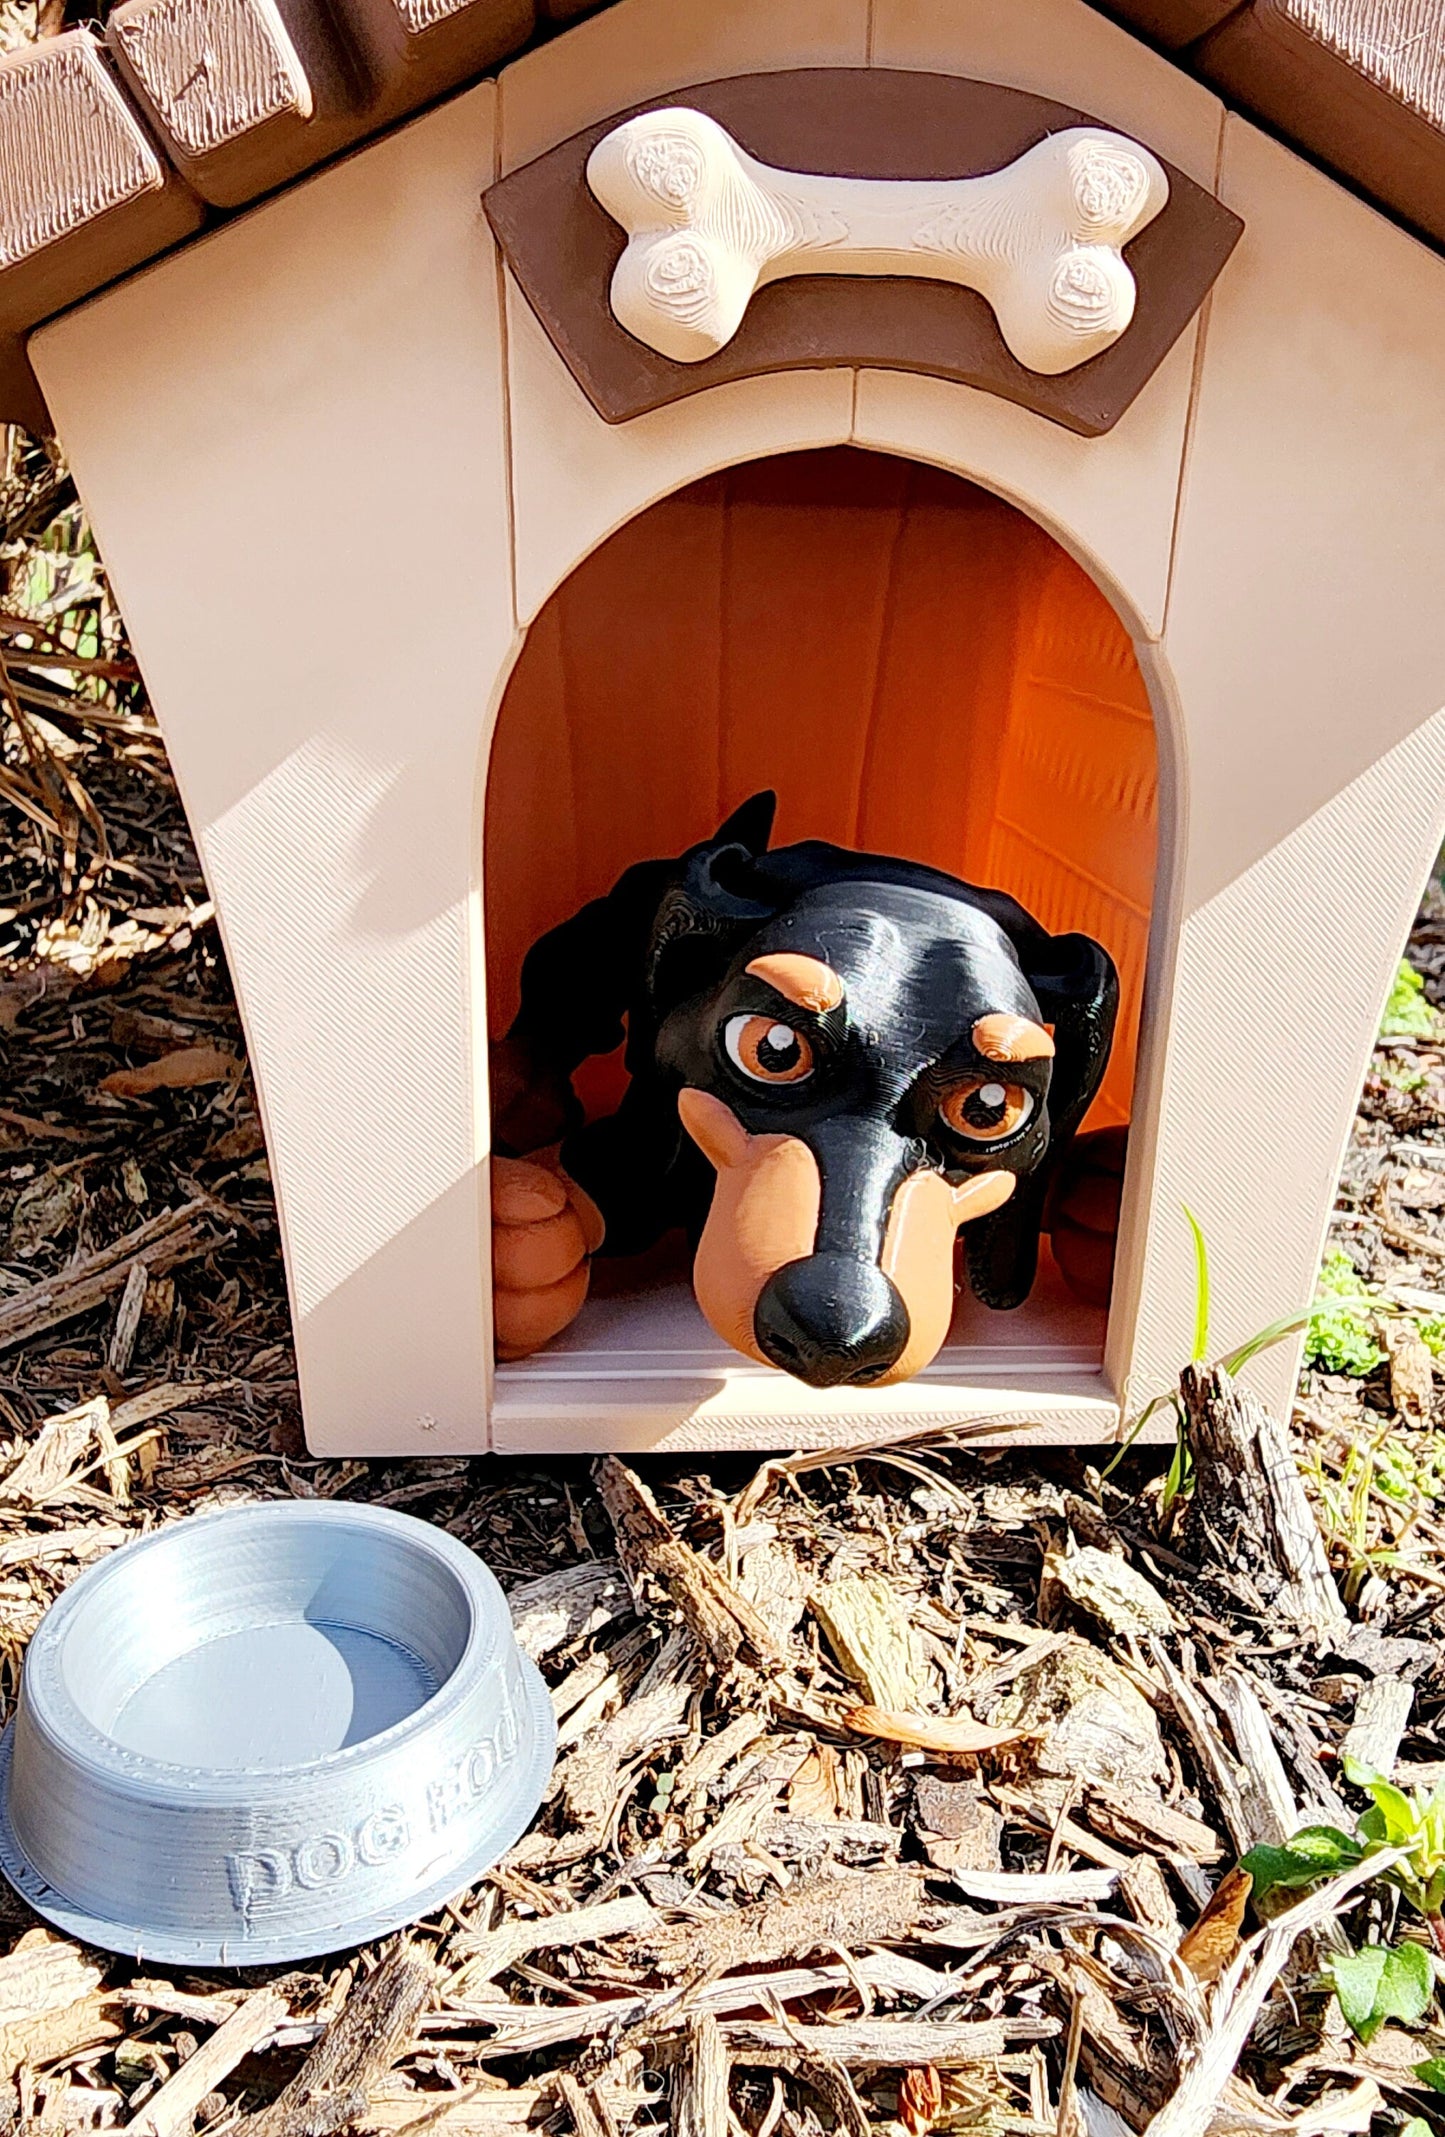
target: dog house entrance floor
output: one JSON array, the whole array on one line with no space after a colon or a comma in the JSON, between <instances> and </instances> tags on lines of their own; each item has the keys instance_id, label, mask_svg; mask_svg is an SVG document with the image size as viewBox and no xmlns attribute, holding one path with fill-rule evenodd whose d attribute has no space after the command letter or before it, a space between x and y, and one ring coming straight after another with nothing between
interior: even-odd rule
<instances>
[{"instance_id":1,"label":"dog house entrance floor","mask_svg":"<svg viewBox=\"0 0 1445 2137\"><path fill-rule=\"evenodd\" d=\"M1120 1408L1102 1367L1106 1315L1069 1294L1045 1248L1036 1285L1026 1305L1011 1313L992 1312L965 1295L960 1300L948 1342L930 1366L906 1384L890 1388L817 1390L742 1357L711 1332L683 1278L632 1296L590 1300L574 1323L541 1352L497 1368L493 1410L493 1443L500 1450L557 1451L725 1446L767 1449L860 1443L987 1416L1031 1425L1028 1440L1111 1440L1117 1433Z\"/></svg>"}]
</instances>

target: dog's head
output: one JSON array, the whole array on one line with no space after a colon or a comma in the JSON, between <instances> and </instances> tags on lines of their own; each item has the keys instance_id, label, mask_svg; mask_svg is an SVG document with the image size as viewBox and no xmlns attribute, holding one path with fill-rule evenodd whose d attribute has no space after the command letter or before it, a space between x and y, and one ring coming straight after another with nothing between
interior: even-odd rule
<instances>
[{"instance_id":1,"label":"dog's head","mask_svg":"<svg viewBox=\"0 0 1445 2137\"><path fill-rule=\"evenodd\" d=\"M1109 957L1086 936L1048 937L1013 901L922 867L813 844L759 854L734 823L685 858L682 882L661 908L649 956L658 1070L675 1085L681 1122L718 1174L694 1269L695 1290L708 1321L736 1349L816 1385L884 1385L916 1374L942 1346L952 1314L954 1234L974 1220L967 1262L972 1289L989 1305L1017 1305L1033 1283L1048 1158L1080 1120L1107 1063L1118 988Z\"/></svg>"}]
</instances>

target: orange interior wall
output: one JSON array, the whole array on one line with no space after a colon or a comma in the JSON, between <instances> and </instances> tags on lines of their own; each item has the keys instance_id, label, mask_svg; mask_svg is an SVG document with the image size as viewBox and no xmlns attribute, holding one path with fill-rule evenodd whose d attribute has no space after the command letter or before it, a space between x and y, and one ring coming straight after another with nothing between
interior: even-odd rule
<instances>
[{"instance_id":1,"label":"orange interior wall","mask_svg":"<svg viewBox=\"0 0 1445 2137\"><path fill-rule=\"evenodd\" d=\"M905 461L842 448L751 462L665 499L610 537L552 596L532 627L503 701L489 769L484 855L489 1031L500 1034L515 1014L521 957L537 936L608 887L631 861L683 850L761 786L778 790L777 843L811 836L918 860L1011 892L1050 930L1082 929L1106 944L1121 970L1122 1012L1111 1066L1090 1118L1098 1126L1128 1120L1156 854L1156 758L1152 718L1133 648L1117 616L1091 580L1045 532L1012 506L961 479ZM592 1072L588 1095L596 1105L616 1096L617 1064Z\"/></svg>"}]
</instances>

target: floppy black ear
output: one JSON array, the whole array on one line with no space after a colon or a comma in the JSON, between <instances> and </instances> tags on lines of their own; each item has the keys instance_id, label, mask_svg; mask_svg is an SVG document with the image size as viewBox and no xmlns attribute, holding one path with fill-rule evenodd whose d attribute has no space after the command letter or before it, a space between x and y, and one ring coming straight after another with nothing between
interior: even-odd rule
<instances>
[{"instance_id":1,"label":"floppy black ear","mask_svg":"<svg viewBox=\"0 0 1445 2137\"><path fill-rule=\"evenodd\" d=\"M1006 1310L1024 1302L1036 1275L1039 1236L1050 1179L1100 1084L1109 1059L1120 996L1114 962L1100 945L1084 934L1040 935L1020 947L1020 964L1040 1006L1043 1021L1053 1025L1055 1052L1048 1099L1050 1138L1047 1155L1031 1174L1020 1177L1008 1203L966 1229L967 1265L971 1290L987 1306Z\"/></svg>"},{"instance_id":2,"label":"floppy black ear","mask_svg":"<svg viewBox=\"0 0 1445 2137\"><path fill-rule=\"evenodd\" d=\"M1073 1133L1099 1088L1110 1057L1119 1001L1117 970L1107 952L1093 939L1078 933L1042 938L1041 954L1022 953L1025 975L1039 1003L1044 1021L1054 1026L1055 1056L1049 1094L1051 1142L1055 1150Z\"/></svg>"},{"instance_id":3,"label":"floppy black ear","mask_svg":"<svg viewBox=\"0 0 1445 2137\"><path fill-rule=\"evenodd\" d=\"M519 1012L508 1035L534 1081L565 1082L587 1056L612 1051L624 1038L626 1014L652 992L664 965L669 988L686 981L687 945L706 947L768 916L771 909L751 903L741 884L767 843L775 803L772 793L760 793L735 810L715 836L674 859L644 861L629 867L609 891L542 936L530 949L522 965Z\"/></svg>"},{"instance_id":4,"label":"floppy black ear","mask_svg":"<svg viewBox=\"0 0 1445 2137\"><path fill-rule=\"evenodd\" d=\"M690 849L680 858L680 878L659 902L646 960L648 989L659 1015L709 982L729 961L735 944L774 914L775 906L754 896L751 865L767 848L776 806L776 795L766 790L750 798L727 818L713 838Z\"/></svg>"}]
</instances>

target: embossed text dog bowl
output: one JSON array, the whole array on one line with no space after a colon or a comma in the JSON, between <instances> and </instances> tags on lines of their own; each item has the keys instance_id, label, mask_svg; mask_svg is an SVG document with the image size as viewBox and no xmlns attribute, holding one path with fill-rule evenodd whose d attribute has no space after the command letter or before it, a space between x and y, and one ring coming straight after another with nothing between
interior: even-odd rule
<instances>
[{"instance_id":1,"label":"embossed text dog bowl","mask_svg":"<svg viewBox=\"0 0 1445 2137\"><path fill-rule=\"evenodd\" d=\"M161 1962L236 1965L293 1961L366 1941L422 1916L477 1879L534 1817L554 1755L555 1723L542 1679L516 1646L504 1596L488 1569L458 1540L402 1513L355 1504L306 1501L252 1506L183 1521L121 1551L83 1574L46 1615L29 1648L17 1713L0 1746L0 1869L42 1915L85 1942Z\"/></svg>"}]
</instances>

